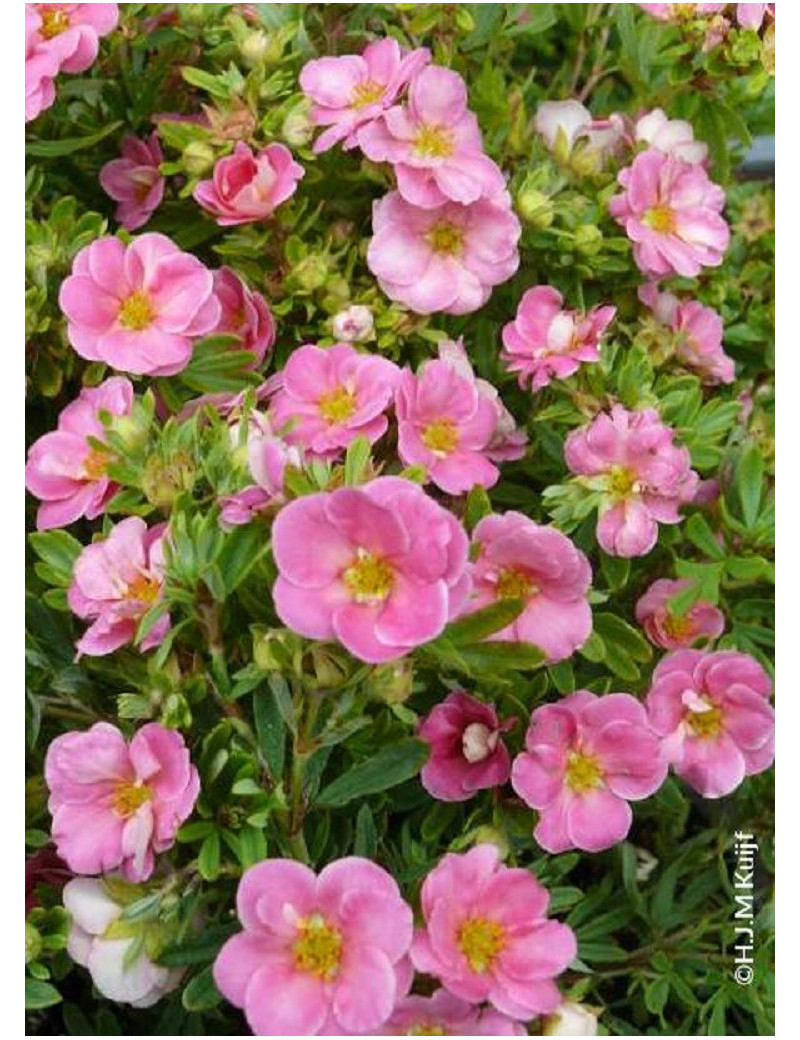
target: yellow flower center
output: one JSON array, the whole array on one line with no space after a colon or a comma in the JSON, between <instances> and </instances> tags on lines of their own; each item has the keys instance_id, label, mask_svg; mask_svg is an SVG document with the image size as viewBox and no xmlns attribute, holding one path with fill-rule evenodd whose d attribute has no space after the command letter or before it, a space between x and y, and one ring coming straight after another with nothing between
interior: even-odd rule
<instances>
[{"instance_id":1,"label":"yellow flower center","mask_svg":"<svg viewBox=\"0 0 800 1040\"><path fill-rule=\"evenodd\" d=\"M106 475L108 466L112 460L111 454L102 449L96 448L92 448L84 460L83 467L85 477L90 480L98 480Z\"/></svg>"},{"instance_id":2,"label":"yellow flower center","mask_svg":"<svg viewBox=\"0 0 800 1040\"><path fill-rule=\"evenodd\" d=\"M592 756L573 751L568 756L565 778L569 787L577 793L583 793L591 789L602 785L603 772L597 760Z\"/></svg>"},{"instance_id":3,"label":"yellow flower center","mask_svg":"<svg viewBox=\"0 0 800 1040\"><path fill-rule=\"evenodd\" d=\"M643 219L645 224L650 228L660 234L673 234L676 230L676 221L674 212L668 206L654 206L647 210Z\"/></svg>"},{"instance_id":4,"label":"yellow flower center","mask_svg":"<svg viewBox=\"0 0 800 1040\"><path fill-rule=\"evenodd\" d=\"M441 1036L448 1035L442 1026L431 1023L422 1022L415 1025L406 1031L405 1035L412 1036L423 1036L427 1035L434 1036Z\"/></svg>"},{"instance_id":5,"label":"yellow flower center","mask_svg":"<svg viewBox=\"0 0 800 1040\"><path fill-rule=\"evenodd\" d=\"M442 419L427 425L422 432L421 439L426 446L436 454L445 455L455 450L458 445L459 439L458 429L452 421L447 419Z\"/></svg>"},{"instance_id":6,"label":"yellow flower center","mask_svg":"<svg viewBox=\"0 0 800 1040\"><path fill-rule=\"evenodd\" d=\"M134 331L141 331L150 325L155 315L149 297L143 291L135 291L123 304L118 315L118 321L124 328Z\"/></svg>"},{"instance_id":7,"label":"yellow flower center","mask_svg":"<svg viewBox=\"0 0 800 1040\"><path fill-rule=\"evenodd\" d=\"M143 784L123 782L117 785L113 800L114 811L123 818L128 818L136 812L138 808L150 799L151 795L149 788Z\"/></svg>"},{"instance_id":8,"label":"yellow flower center","mask_svg":"<svg viewBox=\"0 0 800 1040\"><path fill-rule=\"evenodd\" d=\"M721 727L723 714L720 708L710 707L705 711L689 711L685 718L686 723L694 736L703 739L710 739L717 736Z\"/></svg>"},{"instance_id":9,"label":"yellow flower center","mask_svg":"<svg viewBox=\"0 0 800 1040\"><path fill-rule=\"evenodd\" d=\"M688 615L678 616L668 612L663 622L663 628L669 637L676 640L684 640L692 634L693 626L691 621Z\"/></svg>"},{"instance_id":10,"label":"yellow flower center","mask_svg":"<svg viewBox=\"0 0 800 1040\"><path fill-rule=\"evenodd\" d=\"M434 125L422 125L414 141L414 150L420 156L430 158L447 158L453 155L455 150L452 135L446 128Z\"/></svg>"},{"instance_id":11,"label":"yellow flower center","mask_svg":"<svg viewBox=\"0 0 800 1040\"><path fill-rule=\"evenodd\" d=\"M355 395L344 386L340 386L324 395L319 399L319 414L328 422L334 424L343 422L350 418L356 409L356 402Z\"/></svg>"},{"instance_id":12,"label":"yellow flower center","mask_svg":"<svg viewBox=\"0 0 800 1040\"><path fill-rule=\"evenodd\" d=\"M360 548L357 558L344 572L344 580L356 602L368 603L382 601L388 596L394 581L394 571L387 562Z\"/></svg>"},{"instance_id":13,"label":"yellow flower center","mask_svg":"<svg viewBox=\"0 0 800 1040\"><path fill-rule=\"evenodd\" d=\"M151 605L158 599L161 591L161 582L153 576L145 574L138 574L128 585L124 594L124 599L144 602L146 604Z\"/></svg>"},{"instance_id":14,"label":"yellow flower center","mask_svg":"<svg viewBox=\"0 0 800 1040\"><path fill-rule=\"evenodd\" d=\"M447 221L440 221L431 228L426 237L431 247L436 254L455 256L460 254L463 244L463 232L461 228Z\"/></svg>"},{"instance_id":15,"label":"yellow flower center","mask_svg":"<svg viewBox=\"0 0 800 1040\"><path fill-rule=\"evenodd\" d=\"M386 89L385 85L372 80L368 80L358 84L354 87L351 98L351 107L359 109L378 102L383 98Z\"/></svg>"},{"instance_id":16,"label":"yellow flower center","mask_svg":"<svg viewBox=\"0 0 800 1040\"><path fill-rule=\"evenodd\" d=\"M41 25L39 31L42 37L46 39L50 39L62 33L68 29L70 25L69 16L67 12L54 7L50 7L39 11L41 19Z\"/></svg>"},{"instance_id":17,"label":"yellow flower center","mask_svg":"<svg viewBox=\"0 0 800 1040\"><path fill-rule=\"evenodd\" d=\"M496 958L505 945L505 930L501 924L491 919L476 917L467 919L458 930L457 938L458 946L466 958L472 970L480 974L490 970Z\"/></svg>"},{"instance_id":18,"label":"yellow flower center","mask_svg":"<svg viewBox=\"0 0 800 1040\"><path fill-rule=\"evenodd\" d=\"M613 466L609 472L608 485L608 490L614 497L622 499L626 498L640 490L638 478L635 472L626 467L618 466Z\"/></svg>"},{"instance_id":19,"label":"yellow flower center","mask_svg":"<svg viewBox=\"0 0 800 1040\"><path fill-rule=\"evenodd\" d=\"M501 569L498 575L496 586L497 598L503 600L517 599L526 600L538 592L538 588L527 574L522 570L508 567Z\"/></svg>"},{"instance_id":20,"label":"yellow flower center","mask_svg":"<svg viewBox=\"0 0 800 1040\"><path fill-rule=\"evenodd\" d=\"M306 972L326 981L330 981L337 976L341 958L343 939L338 929L328 924L323 916L315 913L299 923L299 936L293 944L293 950L296 967L300 970Z\"/></svg>"}]
</instances>

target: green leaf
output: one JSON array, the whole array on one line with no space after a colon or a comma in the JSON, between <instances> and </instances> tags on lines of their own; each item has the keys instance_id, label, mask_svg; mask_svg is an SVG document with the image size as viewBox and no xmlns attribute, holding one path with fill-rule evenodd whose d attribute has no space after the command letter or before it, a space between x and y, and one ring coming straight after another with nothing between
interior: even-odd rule
<instances>
[{"instance_id":1,"label":"green leaf","mask_svg":"<svg viewBox=\"0 0 800 1040\"><path fill-rule=\"evenodd\" d=\"M181 999L184 1008L188 1011L200 1012L208 1010L214 1007L221 1001L222 997L213 980L213 969L211 965L202 970L190 980L183 990Z\"/></svg>"},{"instance_id":2,"label":"green leaf","mask_svg":"<svg viewBox=\"0 0 800 1040\"><path fill-rule=\"evenodd\" d=\"M220 392L241 391L252 385L257 385L260 380L260 376L250 368L254 360L252 352L241 350L241 341L238 336L221 334L207 337L201 340L195 345L190 363L178 376L182 383L190 389L202 394Z\"/></svg>"},{"instance_id":3,"label":"green leaf","mask_svg":"<svg viewBox=\"0 0 800 1040\"><path fill-rule=\"evenodd\" d=\"M719 542L705 517L699 513L694 513L687 521L684 529L686 534L695 546L713 560L725 559L725 551Z\"/></svg>"},{"instance_id":4,"label":"green leaf","mask_svg":"<svg viewBox=\"0 0 800 1040\"><path fill-rule=\"evenodd\" d=\"M748 529L754 526L758 518L763 489L764 473L764 463L762 455L757 445L752 444L746 450L741 457L736 468L735 486L742 509L742 515Z\"/></svg>"},{"instance_id":5,"label":"green leaf","mask_svg":"<svg viewBox=\"0 0 800 1040\"><path fill-rule=\"evenodd\" d=\"M359 809L356 818L355 838L353 851L355 855L374 860L376 854L378 842L377 828L369 805L365 802Z\"/></svg>"},{"instance_id":6,"label":"green leaf","mask_svg":"<svg viewBox=\"0 0 800 1040\"><path fill-rule=\"evenodd\" d=\"M79 151L91 148L114 133L124 124L121 120L106 125L93 134L82 137L63 138L59 140L39 140L27 142L25 148L26 154L41 158L57 158L72 154Z\"/></svg>"},{"instance_id":7,"label":"green leaf","mask_svg":"<svg viewBox=\"0 0 800 1040\"><path fill-rule=\"evenodd\" d=\"M471 534L481 519L492 513L492 504L486 489L479 485L475 485L468 494L465 506L464 523L467 530Z\"/></svg>"},{"instance_id":8,"label":"green leaf","mask_svg":"<svg viewBox=\"0 0 800 1040\"><path fill-rule=\"evenodd\" d=\"M498 601L448 625L442 637L456 647L478 642L506 627L518 618L526 606L523 600L510 599Z\"/></svg>"},{"instance_id":9,"label":"green leaf","mask_svg":"<svg viewBox=\"0 0 800 1040\"><path fill-rule=\"evenodd\" d=\"M47 982L29 978L25 978L25 1010L38 1010L53 1006L61 1002L62 996L55 987Z\"/></svg>"},{"instance_id":10,"label":"green leaf","mask_svg":"<svg viewBox=\"0 0 800 1040\"><path fill-rule=\"evenodd\" d=\"M71 583L73 570L75 562L83 550L82 544L76 539L63 530L55 530L29 534L29 541L36 554L48 567L48 572L51 583L67 588Z\"/></svg>"},{"instance_id":11,"label":"green leaf","mask_svg":"<svg viewBox=\"0 0 800 1040\"><path fill-rule=\"evenodd\" d=\"M356 799L387 790L415 776L427 759L430 747L425 742L411 738L380 750L369 759L355 766L324 788L315 801L318 807L339 808Z\"/></svg>"},{"instance_id":12,"label":"green leaf","mask_svg":"<svg viewBox=\"0 0 800 1040\"><path fill-rule=\"evenodd\" d=\"M215 881L219 874L221 849L219 832L215 830L204 839L200 849L197 862L198 871L206 881Z\"/></svg>"},{"instance_id":13,"label":"green leaf","mask_svg":"<svg viewBox=\"0 0 800 1040\"><path fill-rule=\"evenodd\" d=\"M272 777L276 781L281 777L284 768L286 744L286 728L273 691L267 687L255 691L253 698L253 709L256 733L260 749Z\"/></svg>"},{"instance_id":14,"label":"green leaf","mask_svg":"<svg viewBox=\"0 0 800 1040\"><path fill-rule=\"evenodd\" d=\"M616 646L622 649L634 660L644 663L649 661L652 656L652 647L639 631L614 614L597 612L594 616L594 628L603 640L607 653L610 646Z\"/></svg>"},{"instance_id":15,"label":"green leaf","mask_svg":"<svg viewBox=\"0 0 800 1040\"><path fill-rule=\"evenodd\" d=\"M344 469L344 481L346 486L356 486L363 483L367 467L371 457L371 445L367 437L359 436L352 441L348 447L345 458Z\"/></svg>"}]
</instances>

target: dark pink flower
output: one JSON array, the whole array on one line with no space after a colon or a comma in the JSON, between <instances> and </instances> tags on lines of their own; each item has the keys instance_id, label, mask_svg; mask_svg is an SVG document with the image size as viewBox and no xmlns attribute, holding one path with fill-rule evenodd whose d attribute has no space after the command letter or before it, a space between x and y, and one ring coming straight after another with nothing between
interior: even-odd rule
<instances>
[{"instance_id":1,"label":"dark pink flower","mask_svg":"<svg viewBox=\"0 0 800 1040\"><path fill-rule=\"evenodd\" d=\"M225 266L213 272L214 294L220 306L220 316L217 325L210 331L209 335L228 334L237 335L241 341L241 349L255 354L252 367L260 367L274 344L276 335L275 323L268 304L262 295L249 289L245 282L230 268Z\"/></svg>"},{"instance_id":2,"label":"dark pink flower","mask_svg":"<svg viewBox=\"0 0 800 1040\"><path fill-rule=\"evenodd\" d=\"M111 160L102 167L99 177L100 183L106 193L119 204L115 211L116 220L129 231L136 230L147 222L163 199L165 180L159 169L163 156L157 132L155 130L146 141L131 135L125 138L122 145L122 158Z\"/></svg>"},{"instance_id":3,"label":"dark pink flower","mask_svg":"<svg viewBox=\"0 0 800 1040\"><path fill-rule=\"evenodd\" d=\"M635 610L637 620L644 629L651 642L665 649L672 650L689 647L701 640L710 641L721 635L725 627L725 619L722 611L707 601L697 601L681 616L670 611L669 601L679 593L693 585L692 579L669 580L659 579L651 584L637 602Z\"/></svg>"},{"instance_id":4,"label":"dark pink flower","mask_svg":"<svg viewBox=\"0 0 800 1040\"><path fill-rule=\"evenodd\" d=\"M220 226L229 226L264 220L270 216L278 206L294 194L298 182L305 174L304 168L293 160L291 152L284 145L277 143L270 144L256 155L246 143L238 141L232 154L217 161L211 179L200 181L192 195L199 204L213 215Z\"/></svg>"}]
</instances>

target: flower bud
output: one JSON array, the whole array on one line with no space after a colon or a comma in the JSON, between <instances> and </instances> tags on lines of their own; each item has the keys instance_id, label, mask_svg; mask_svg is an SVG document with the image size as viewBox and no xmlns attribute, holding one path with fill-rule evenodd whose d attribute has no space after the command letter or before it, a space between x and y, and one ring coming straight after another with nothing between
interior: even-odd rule
<instances>
[{"instance_id":1,"label":"flower bud","mask_svg":"<svg viewBox=\"0 0 800 1040\"><path fill-rule=\"evenodd\" d=\"M509 855L510 847L506 834L498 828L490 825L481 825L468 834L471 845L491 844L495 846L498 850L501 859L505 859Z\"/></svg>"},{"instance_id":2,"label":"flower bud","mask_svg":"<svg viewBox=\"0 0 800 1040\"><path fill-rule=\"evenodd\" d=\"M339 341L351 343L356 342L364 342L372 337L374 329L374 324L372 312L368 307L361 305L353 305L344 310L339 312L332 318L332 329L334 337Z\"/></svg>"},{"instance_id":3,"label":"flower bud","mask_svg":"<svg viewBox=\"0 0 800 1040\"><path fill-rule=\"evenodd\" d=\"M215 154L212 146L204 141L197 140L189 143L184 149L182 155L183 163L188 173L194 176L200 176L207 172L213 165L215 160Z\"/></svg>"},{"instance_id":4,"label":"flower bud","mask_svg":"<svg viewBox=\"0 0 800 1040\"><path fill-rule=\"evenodd\" d=\"M269 49L270 45L270 40L266 32L261 29L251 30L240 42L239 49L243 62L249 67L253 67L263 60Z\"/></svg>"},{"instance_id":5,"label":"flower bud","mask_svg":"<svg viewBox=\"0 0 800 1040\"><path fill-rule=\"evenodd\" d=\"M292 147L302 147L307 145L313 136L314 126L309 116L310 107L308 103L304 101L291 109L283 121L281 135L284 141Z\"/></svg>"},{"instance_id":6,"label":"flower bud","mask_svg":"<svg viewBox=\"0 0 800 1040\"><path fill-rule=\"evenodd\" d=\"M308 256L295 266L290 279L302 289L309 292L319 289L324 285L328 276L328 266L324 257L312 254Z\"/></svg>"},{"instance_id":7,"label":"flower bud","mask_svg":"<svg viewBox=\"0 0 800 1040\"><path fill-rule=\"evenodd\" d=\"M146 462L142 477L142 489L149 502L159 508L169 509L180 494L191 489L194 485L195 477L195 465L187 453L179 452L169 461L162 460L158 455L151 455Z\"/></svg>"},{"instance_id":8,"label":"flower bud","mask_svg":"<svg viewBox=\"0 0 800 1040\"><path fill-rule=\"evenodd\" d=\"M516 196L516 204L517 212L524 222L539 228L547 228L552 224L554 217L554 209L551 199L545 194L537 189L523 184Z\"/></svg>"},{"instance_id":9,"label":"flower bud","mask_svg":"<svg viewBox=\"0 0 800 1040\"><path fill-rule=\"evenodd\" d=\"M298 645L298 640L291 632L285 629L253 629L253 656L256 666L266 672L283 672L291 670L293 657Z\"/></svg>"},{"instance_id":10,"label":"flower bud","mask_svg":"<svg viewBox=\"0 0 800 1040\"><path fill-rule=\"evenodd\" d=\"M588 256L595 255L602 248L603 237L602 233L598 227L594 225L580 225L575 232L575 248L581 253Z\"/></svg>"},{"instance_id":11,"label":"flower bud","mask_svg":"<svg viewBox=\"0 0 800 1040\"><path fill-rule=\"evenodd\" d=\"M542 1035L587 1036L597 1035L597 1015L584 1005L567 1001L560 1006L555 1013L543 1019Z\"/></svg>"},{"instance_id":12,"label":"flower bud","mask_svg":"<svg viewBox=\"0 0 800 1040\"><path fill-rule=\"evenodd\" d=\"M399 661L394 663L376 667L373 671L366 684L371 696L382 701L387 704L402 704L411 696L413 681L413 667L408 661Z\"/></svg>"},{"instance_id":13,"label":"flower bud","mask_svg":"<svg viewBox=\"0 0 800 1040\"><path fill-rule=\"evenodd\" d=\"M27 964L37 960L42 951L42 939L37 929L27 921L25 927L25 963Z\"/></svg>"}]
</instances>

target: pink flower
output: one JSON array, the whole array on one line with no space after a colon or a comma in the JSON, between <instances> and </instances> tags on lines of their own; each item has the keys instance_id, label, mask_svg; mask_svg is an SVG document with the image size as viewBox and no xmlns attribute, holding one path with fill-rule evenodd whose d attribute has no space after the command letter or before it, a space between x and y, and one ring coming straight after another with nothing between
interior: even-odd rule
<instances>
[{"instance_id":1,"label":"pink flower","mask_svg":"<svg viewBox=\"0 0 800 1040\"><path fill-rule=\"evenodd\" d=\"M431 746L431 754L421 772L420 779L427 792L441 801L465 801L474 795L476 791L503 785L510 776L510 758L501 733L514 727L515 719L500 724L494 705L485 704L461 690L455 690L440 704L436 705L422 721L417 735Z\"/></svg>"},{"instance_id":2,"label":"pink flower","mask_svg":"<svg viewBox=\"0 0 800 1040\"><path fill-rule=\"evenodd\" d=\"M340 341L349 343L356 342L364 342L372 337L374 330L374 323L373 314L370 308L362 305L353 305L333 316L331 323L333 335Z\"/></svg>"},{"instance_id":3,"label":"pink flower","mask_svg":"<svg viewBox=\"0 0 800 1040\"><path fill-rule=\"evenodd\" d=\"M637 156L631 166L619 172L618 181L624 190L609 201L609 212L625 230L633 245L635 262L644 273L660 278L674 274L689 277L697 276L704 267L719 267L730 240L729 228L721 214L725 201L724 191L711 181L702 165L687 162L651 147Z\"/></svg>"},{"instance_id":4,"label":"pink flower","mask_svg":"<svg viewBox=\"0 0 800 1040\"><path fill-rule=\"evenodd\" d=\"M670 120L661 108L656 108L638 118L635 124L634 134L636 140L667 155L671 155L689 164L705 163L708 153L708 147L704 142L695 141L692 125L685 120Z\"/></svg>"},{"instance_id":5,"label":"pink flower","mask_svg":"<svg viewBox=\"0 0 800 1040\"><path fill-rule=\"evenodd\" d=\"M535 129L544 139L549 151L561 154L562 149L568 157L578 143L582 142L586 151L598 157L601 162L608 157L616 156L624 147L627 136L625 119L615 112L605 119L594 119L590 111L581 103L573 98L561 101L545 101L538 106L534 121Z\"/></svg>"},{"instance_id":6,"label":"pink flower","mask_svg":"<svg viewBox=\"0 0 800 1040\"><path fill-rule=\"evenodd\" d=\"M555 1010L562 1000L552 977L564 971L575 955L578 947L570 927L545 918L549 899L548 893L527 869L503 867L495 846L482 843L463 855L448 853L424 880L420 896L426 925L416 931L410 954L416 970L436 976L452 994L474 1004L487 999L499 1012L521 1021Z\"/></svg>"},{"instance_id":7,"label":"pink flower","mask_svg":"<svg viewBox=\"0 0 800 1040\"><path fill-rule=\"evenodd\" d=\"M664 740L665 752L676 773L705 798L720 798L734 791L746 777L765 771L774 761L774 711L769 702L771 683L768 675L756 659L747 654L730 651L706 652L695 650L680 650L664 657L657 667L645 702L651 726Z\"/></svg>"},{"instance_id":8,"label":"pink flower","mask_svg":"<svg viewBox=\"0 0 800 1040\"><path fill-rule=\"evenodd\" d=\"M659 788L666 777L667 767L658 736L651 730L644 707L634 697L624 693L611 693L600 697L582 689L554 704L544 705L533 712L526 738L526 749L513 761L512 786L524 801L540 813L533 835L541 846L553 855L576 847L594 853L611 847L625 838L633 821L629 802L647 798Z\"/></svg>"},{"instance_id":9,"label":"pink flower","mask_svg":"<svg viewBox=\"0 0 800 1040\"><path fill-rule=\"evenodd\" d=\"M111 160L102 167L99 178L104 191L119 204L115 211L115 219L129 231L135 230L145 224L161 203L163 197L165 181L159 170L163 157L157 132L153 131L147 141L130 135L122 143L122 158Z\"/></svg>"},{"instance_id":10,"label":"pink flower","mask_svg":"<svg viewBox=\"0 0 800 1040\"><path fill-rule=\"evenodd\" d=\"M775 3L740 3L736 5L736 16L738 25L742 28L758 31L762 26L765 16L770 16L773 20L775 16Z\"/></svg>"},{"instance_id":11,"label":"pink flower","mask_svg":"<svg viewBox=\"0 0 800 1040\"><path fill-rule=\"evenodd\" d=\"M450 200L467 205L484 197L494 198L505 190L505 179L501 170L483 152L482 140L476 116L467 108L467 91L463 80L456 72L437 66L429 66L416 74L410 84L407 106L393 106L382 117L363 126L357 133L358 144L367 157L376 162L390 162L394 167L399 193L407 202L426 208L438 207Z\"/></svg>"},{"instance_id":12,"label":"pink flower","mask_svg":"<svg viewBox=\"0 0 800 1040\"><path fill-rule=\"evenodd\" d=\"M70 608L79 617L93 622L77 644L79 655L103 656L133 641L140 619L161 599L163 580L163 547L165 524L148 529L141 517L129 517L116 524L105 539L86 546L75 563L72 581L67 596ZM140 645L143 651L158 645L170 627L169 615L165 615L158 620Z\"/></svg>"},{"instance_id":13,"label":"pink flower","mask_svg":"<svg viewBox=\"0 0 800 1040\"><path fill-rule=\"evenodd\" d=\"M346 149L356 146L355 130L381 116L385 109L389 108L414 74L430 60L430 52L424 47L405 53L394 38L386 38L367 45L362 54L323 58L307 62L301 71L299 79L302 91L314 103L310 116L316 124L328 126L315 143L314 151L320 154L342 140Z\"/></svg>"},{"instance_id":14,"label":"pink flower","mask_svg":"<svg viewBox=\"0 0 800 1040\"><path fill-rule=\"evenodd\" d=\"M211 331L212 335L227 334L237 335L241 341L241 349L254 354L253 368L261 366L275 342L276 332L274 319L267 303L261 294L250 290L241 278L230 268L225 266L213 272L214 293L220 306L220 316L217 324Z\"/></svg>"},{"instance_id":15,"label":"pink flower","mask_svg":"<svg viewBox=\"0 0 800 1040\"><path fill-rule=\"evenodd\" d=\"M672 345L676 357L686 365L697 371L708 385L733 383L735 377L735 366L733 360L725 354L722 342L724 330L722 319L716 311L694 300L682 301L672 293L659 291L655 284L640 287L638 297L651 308L656 319L673 330L675 334Z\"/></svg>"},{"instance_id":16,"label":"pink flower","mask_svg":"<svg viewBox=\"0 0 800 1040\"><path fill-rule=\"evenodd\" d=\"M42 18L32 5L26 4L25 13L25 121L28 122L34 119L43 111L52 106L56 95L53 81L60 68L60 60L58 55L47 43L40 31L42 27Z\"/></svg>"},{"instance_id":17,"label":"pink flower","mask_svg":"<svg viewBox=\"0 0 800 1040\"><path fill-rule=\"evenodd\" d=\"M424 466L429 479L447 493L455 495L464 494L476 485L491 488L499 479L499 471L484 453L496 429L497 411L494 403L478 391L475 380L462 377L455 366L443 360L425 362L418 376L407 369L402 372L396 394L396 409L398 425L398 453L403 464Z\"/></svg>"},{"instance_id":18,"label":"pink flower","mask_svg":"<svg viewBox=\"0 0 800 1040\"><path fill-rule=\"evenodd\" d=\"M199 776L180 733L153 722L140 727L129 744L117 727L100 721L85 732L69 732L56 738L48 748L44 770L50 797L48 807L53 817L52 836L59 854L75 874L100 874L120 868L127 879L135 882L149 879L154 869L154 856L172 847L177 831L193 810L200 789Z\"/></svg>"},{"instance_id":19,"label":"pink flower","mask_svg":"<svg viewBox=\"0 0 800 1040\"><path fill-rule=\"evenodd\" d=\"M468 609L473 611L505 599L521 599L526 606L515 622L488 638L497 641L529 642L542 649L551 664L567 658L586 642L592 629L592 617L587 595L591 580L591 568L587 559L564 534L552 527L539 525L519 512L509 511L502 515L495 514L483 518L474 529L471 556L474 561L471 565L473 589Z\"/></svg>"},{"instance_id":20,"label":"pink flower","mask_svg":"<svg viewBox=\"0 0 800 1040\"><path fill-rule=\"evenodd\" d=\"M61 285L59 303L68 320L67 335L79 356L91 361L102 361L114 368L132 373L163 376L175 374L185 368L190 360L195 339L209 332L219 319L220 306L213 294L212 273L196 257L181 251L166 235L148 233L135 238L127 247L119 239L108 236L97 239L79 251L73 263L72 273Z\"/></svg>"},{"instance_id":21,"label":"pink flower","mask_svg":"<svg viewBox=\"0 0 800 1040\"><path fill-rule=\"evenodd\" d=\"M636 604L636 618L652 643L665 649L672 650L690 647L701 639L705 641L712 640L721 635L725 627L725 619L723 613L711 603L706 601L697 601L682 616L672 612L669 605L671 599L693 584L691 579L670 580L660 579L652 583Z\"/></svg>"},{"instance_id":22,"label":"pink flower","mask_svg":"<svg viewBox=\"0 0 800 1040\"><path fill-rule=\"evenodd\" d=\"M504 349L501 356L509 371L517 373L520 386L524 388L529 382L532 390L536 391L548 385L554 378L563 379L575 373L583 362L599 361L599 343L606 329L616 314L616 308L612 306L595 307L585 314L563 309L563 296L555 289L548 286L537 286L526 291L519 304L514 321L505 325L502 332Z\"/></svg>"},{"instance_id":23,"label":"pink flower","mask_svg":"<svg viewBox=\"0 0 800 1040\"><path fill-rule=\"evenodd\" d=\"M273 590L274 607L285 625L310 639L339 640L355 657L373 664L392 660L435 638L461 609L469 589L466 534L453 515L427 496L418 485L398 477L381 477L359 487L348 487L296 499L281 510L272 528L273 550L279 574Z\"/></svg>"},{"instance_id":24,"label":"pink flower","mask_svg":"<svg viewBox=\"0 0 800 1040\"><path fill-rule=\"evenodd\" d=\"M237 893L237 913L245 930L226 941L214 964L214 982L229 1001L242 1009L255 1036L307 1035L352 1035L372 1033L389 1019L399 994L397 970L408 952L412 934L412 914L390 875L376 864L359 857L347 857L326 866L317 877L308 867L289 860L269 859L245 871Z\"/></svg>"},{"instance_id":25,"label":"pink flower","mask_svg":"<svg viewBox=\"0 0 800 1040\"><path fill-rule=\"evenodd\" d=\"M528 1034L520 1023L490 1008L481 1010L444 989L439 989L430 997L411 995L399 1002L386 1026L381 1029L378 1035L430 1035L463 1036L479 1035L494 1036L512 1035L523 1036Z\"/></svg>"},{"instance_id":26,"label":"pink flower","mask_svg":"<svg viewBox=\"0 0 800 1040\"><path fill-rule=\"evenodd\" d=\"M35 13L39 21L35 28L36 38L34 42L54 56L61 72L75 73L86 71L96 59L99 51L99 38L108 35L116 26L120 15L117 3L37 3L26 5L26 38L28 34L28 17Z\"/></svg>"},{"instance_id":27,"label":"pink flower","mask_svg":"<svg viewBox=\"0 0 800 1040\"><path fill-rule=\"evenodd\" d=\"M57 430L40 437L30 448L25 473L26 488L42 502L37 513L37 530L66 526L82 516L92 520L100 515L119 487L108 478L107 469L112 460L110 453L90 443L89 438L102 442L105 436L105 427L99 418L102 411L114 416L130 415L134 393L131 383L123 377L114 377L107 380L98 387L82 389L78 398L63 409L59 416Z\"/></svg>"},{"instance_id":28,"label":"pink flower","mask_svg":"<svg viewBox=\"0 0 800 1040\"><path fill-rule=\"evenodd\" d=\"M639 3L638 6L659 20L670 21L677 21L722 12L727 5L723 3Z\"/></svg>"},{"instance_id":29,"label":"pink flower","mask_svg":"<svg viewBox=\"0 0 800 1040\"><path fill-rule=\"evenodd\" d=\"M298 448L287 445L285 441L271 434L249 437L247 445L247 453L250 472L256 482L233 495L220 498L221 511L220 520L223 527L228 528L252 522L256 515L284 503L284 476L287 465L298 467L302 464L302 456Z\"/></svg>"},{"instance_id":30,"label":"pink flower","mask_svg":"<svg viewBox=\"0 0 800 1040\"><path fill-rule=\"evenodd\" d=\"M193 193L195 200L215 217L219 226L229 226L264 220L270 216L276 208L294 194L298 182L305 174L304 168L293 160L291 152L283 144L275 143L268 145L256 155L246 143L238 141L232 154L216 162L211 179L199 182Z\"/></svg>"},{"instance_id":31,"label":"pink flower","mask_svg":"<svg viewBox=\"0 0 800 1040\"><path fill-rule=\"evenodd\" d=\"M581 477L580 483L602 496L597 533L598 543L610 555L629 557L645 555L654 547L658 536L658 523L674 524L680 522L679 506L693 500L700 479L692 469L689 451L673 443L674 431L663 423L654 409L629 411L620 405L613 405L610 414L600 413L589 425L570 432L565 445L565 460L570 470Z\"/></svg>"},{"instance_id":32,"label":"pink flower","mask_svg":"<svg viewBox=\"0 0 800 1040\"><path fill-rule=\"evenodd\" d=\"M505 193L494 199L483 199L468 206L452 202L431 209L422 209L407 203L397 191L373 203L373 235L367 254L368 265L386 295L417 313L428 314L438 311L451 314L464 314L479 309L489 298L493 287L511 278L520 264L517 244L522 230Z\"/></svg>"},{"instance_id":33,"label":"pink flower","mask_svg":"<svg viewBox=\"0 0 800 1040\"><path fill-rule=\"evenodd\" d=\"M347 344L339 343L327 349L307 344L293 351L281 373L277 390L271 400L270 413L273 426L279 430L290 422L294 424L286 433L287 442L300 446L310 454L319 458L337 458L352 441L361 435L374 444L386 431L389 423L385 414L391 402L400 373L396 365L383 357L361 353Z\"/></svg>"}]
</instances>

